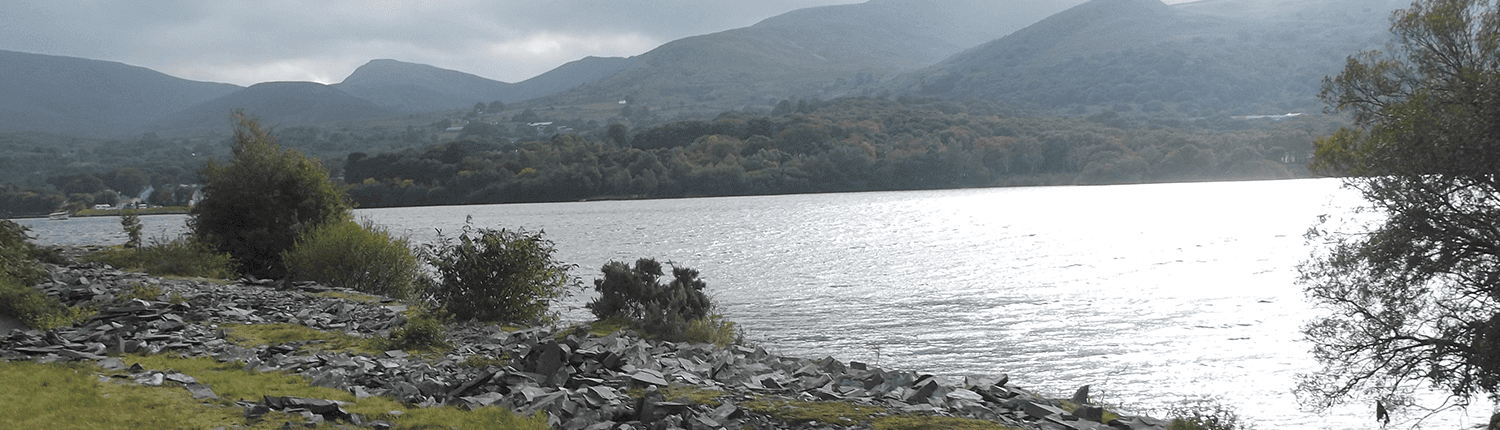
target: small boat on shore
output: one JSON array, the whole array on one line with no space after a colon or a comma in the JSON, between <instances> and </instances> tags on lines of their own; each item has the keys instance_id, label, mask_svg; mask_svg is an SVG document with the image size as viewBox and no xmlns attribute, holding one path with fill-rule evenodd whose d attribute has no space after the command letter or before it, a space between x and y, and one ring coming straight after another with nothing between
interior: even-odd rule
<instances>
[{"instance_id":1,"label":"small boat on shore","mask_svg":"<svg viewBox=\"0 0 1500 430\"><path fill-rule=\"evenodd\" d=\"M65 220L69 219L69 213L64 211L65 212L55 212L48 215L48 220Z\"/></svg>"}]
</instances>

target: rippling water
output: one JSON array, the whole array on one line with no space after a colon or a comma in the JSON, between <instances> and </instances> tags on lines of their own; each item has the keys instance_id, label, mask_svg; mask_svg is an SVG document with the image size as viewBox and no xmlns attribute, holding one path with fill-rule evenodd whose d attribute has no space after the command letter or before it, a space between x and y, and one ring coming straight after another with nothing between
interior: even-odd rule
<instances>
[{"instance_id":1,"label":"rippling water","mask_svg":"<svg viewBox=\"0 0 1500 430\"><path fill-rule=\"evenodd\" d=\"M437 229L453 235L470 215L478 227L542 229L556 243L561 260L580 265L579 274L591 279L606 261L653 257L699 270L728 317L742 325L751 341L785 354L812 357L828 356L950 376L1008 373L1018 384L1064 398L1082 384L1092 384L1095 398L1136 410L1161 408L1181 400L1218 398L1268 429L1375 429L1371 405L1356 405L1317 415L1300 411L1292 393L1297 373L1315 369L1298 328L1315 314L1294 282L1296 264L1309 254L1301 235L1321 214L1345 212L1359 200L1332 180L986 189L536 204L364 209L356 213L429 242ZM117 218L60 221L28 220L45 241L98 243L101 237L122 243L123 235L102 235L63 227L80 222L118 232ZM1427 421L1430 428L1455 428L1481 419L1450 412ZM143 217L149 231L182 220L182 216ZM584 320L583 297L569 304L568 319Z\"/></svg>"}]
</instances>

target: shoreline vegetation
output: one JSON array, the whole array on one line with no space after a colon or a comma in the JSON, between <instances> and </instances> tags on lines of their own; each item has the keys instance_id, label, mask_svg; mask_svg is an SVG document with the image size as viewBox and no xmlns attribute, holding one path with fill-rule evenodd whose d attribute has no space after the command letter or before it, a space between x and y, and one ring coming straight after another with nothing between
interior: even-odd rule
<instances>
[{"instance_id":1,"label":"shoreline vegetation","mask_svg":"<svg viewBox=\"0 0 1500 430\"><path fill-rule=\"evenodd\" d=\"M1016 386L1004 374L957 380L828 359L778 357L752 345L670 342L652 338L617 322L522 325L451 321L437 324L437 342L400 343L425 316L406 301L308 282L165 277L118 269L96 261L106 247L56 247L45 250L57 264L46 264L50 279L33 290L74 309L73 322L44 330L14 330L0 342L0 381L34 388L30 397L5 400L26 410L5 422L24 427L65 427L82 421L145 428L201 427L280 428L287 425L320 428L449 428L629 428L1028 429L1230 429L1185 421L1182 417L1208 417L1218 405L1172 411L1177 422L1123 414L1118 408L1097 406L1084 387L1071 398L1049 398ZM156 413L153 409L178 410L179 418Z\"/></svg>"},{"instance_id":2,"label":"shoreline vegetation","mask_svg":"<svg viewBox=\"0 0 1500 430\"><path fill-rule=\"evenodd\" d=\"M365 134L314 127L286 127L267 131L267 136L320 162L361 208L469 204L564 202L628 197L669 198L1052 185L1095 185L1309 177L1305 164L1312 155L1312 136L1333 133L1345 120L1315 115L1277 121L1239 121L1223 129L1131 123L1109 111L1085 118L1034 117L983 104L910 99L841 98L787 102L788 107L771 112L729 111L713 117L614 120L589 126L579 123L546 133L499 117L472 121L456 137L396 139L386 133ZM188 159L162 154L150 163L119 164L85 160L47 170L58 176L43 178L6 178L0 185L0 213L44 215L67 207L70 213L139 196L142 204L187 205L205 186L193 170L207 161L234 157L223 142L201 142ZM131 147L143 152L166 145L164 141L148 139L98 147ZM409 129L409 134L440 133L452 125L442 120L439 128ZM566 123L561 118L539 118L534 121Z\"/></svg>"}]
</instances>

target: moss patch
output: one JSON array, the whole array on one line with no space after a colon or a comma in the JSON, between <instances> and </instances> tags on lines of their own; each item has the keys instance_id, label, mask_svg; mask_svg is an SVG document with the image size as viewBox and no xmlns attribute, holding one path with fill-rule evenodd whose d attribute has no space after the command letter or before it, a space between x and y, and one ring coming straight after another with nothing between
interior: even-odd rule
<instances>
[{"instance_id":1,"label":"moss patch","mask_svg":"<svg viewBox=\"0 0 1500 430\"><path fill-rule=\"evenodd\" d=\"M903 415L877 418L872 423L872 430L1020 430L1013 427L1005 426L994 422L982 420L965 418L932 416Z\"/></svg>"},{"instance_id":2,"label":"moss patch","mask_svg":"<svg viewBox=\"0 0 1500 430\"><path fill-rule=\"evenodd\" d=\"M719 390L701 388L696 386L675 385L666 387L658 387L665 401L699 404L717 407L724 403L719 399L727 394ZM638 399L644 395L645 390L640 388L632 388L625 393L629 396Z\"/></svg>"},{"instance_id":3,"label":"moss patch","mask_svg":"<svg viewBox=\"0 0 1500 430\"><path fill-rule=\"evenodd\" d=\"M306 347L316 350L377 354L385 351L382 340L351 336L341 333L322 331L295 324L275 323L277 324L226 324L221 326L228 334L228 340L242 346L252 348L263 345L277 345L295 342L301 342Z\"/></svg>"},{"instance_id":4,"label":"moss patch","mask_svg":"<svg viewBox=\"0 0 1500 430\"><path fill-rule=\"evenodd\" d=\"M884 409L874 406L856 405L852 403L839 401L821 402L808 402L795 400L766 398L758 398L739 405L744 408L769 415L780 420L794 422L804 422L815 421L822 423L849 425L871 421L875 416L886 413Z\"/></svg>"},{"instance_id":5,"label":"moss patch","mask_svg":"<svg viewBox=\"0 0 1500 430\"><path fill-rule=\"evenodd\" d=\"M1081 406L1068 400L1057 400L1056 402L1060 408L1069 413L1073 413ZM1110 411L1107 406L1097 405L1096 406L1106 407L1102 415L1103 417L1100 422L1107 423L1120 417L1117 413Z\"/></svg>"},{"instance_id":6,"label":"moss patch","mask_svg":"<svg viewBox=\"0 0 1500 430\"><path fill-rule=\"evenodd\" d=\"M355 292L335 291L327 291L329 292L318 293L314 295L325 297L340 299L356 302L370 304L379 304L383 303L388 299L378 296Z\"/></svg>"}]
</instances>

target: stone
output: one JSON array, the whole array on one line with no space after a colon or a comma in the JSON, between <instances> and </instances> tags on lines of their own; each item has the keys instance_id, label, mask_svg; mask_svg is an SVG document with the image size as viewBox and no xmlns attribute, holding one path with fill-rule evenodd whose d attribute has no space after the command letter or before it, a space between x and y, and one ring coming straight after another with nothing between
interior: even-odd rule
<instances>
[{"instance_id":1,"label":"stone","mask_svg":"<svg viewBox=\"0 0 1500 430\"><path fill-rule=\"evenodd\" d=\"M126 369L126 367L121 359L113 357L108 357L98 361L97 365L106 370L118 371Z\"/></svg>"},{"instance_id":2,"label":"stone","mask_svg":"<svg viewBox=\"0 0 1500 430\"><path fill-rule=\"evenodd\" d=\"M665 386L669 385L660 372L648 369L641 369L629 376L634 381L654 386Z\"/></svg>"},{"instance_id":3,"label":"stone","mask_svg":"<svg viewBox=\"0 0 1500 430\"><path fill-rule=\"evenodd\" d=\"M1042 419L1049 416L1066 414L1066 412L1056 407L1041 403L1024 400L1019 400L1016 406L1027 415L1034 419Z\"/></svg>"},{"instance_id":4,"label":"stone","mask_svg":"<svg viewBox=\"0 0 1500 430\"><path fill-rule=\"evenodd\" d=\"M663 397L654 385L646 389L641 398L637 400L636 408L637 414L637 420L644 422L654 422L663 417L655 405L663 401Z\"/></svg>"},{"instance_id":5,"label":"stone","mask_svg":"<svg viewBox=\"0 0 1500 430\"><path fill-rule=\"evenodd\" d=\"M968 389L958 388L959 389L954 389L946 393L945 397L952 400L962 400L974 402L980 402L985 399L976 392Z\"/></svg>"},{"instance_id":6,"label":"stone","mask_svg":"<svg viewBox=\"0 0 1500 430\"><path fill-rule=\"evenodd\" d=\"M483 406L489 406L504 398L504 395L496 392L489 392L468 397L462 397L462 399L472 404Z\"/></svg>"},{"instance_id":7,"label":"stone","mask_svg":"<svg viewBox=\"0 0 1500 430\"><path fill-rule=\"evenodd\" d=\"M186 384L185 387L187 389L194 399L217 399L218 397L210 388L201 384L195 382Z\"/></svg>"},{"instance_id":8,"label":"stone","mask_svg":"<svg viewBox=\"0 0 1500 430\"><path fill-rule=\"evenodd\" d=\"M1096 422L1103 422L1104 409L1102 407L1087 405L1080 406L1072 412L1072 415L1082 420L1086 420Z\"/></svg>"},{"instance_id":9,"label":"stone","mask_svg":"<svg viewBox=\"0 0 1500 430\"><path fill-rule=\"evenodd\" d=\"M197 382L196 379L191 376L185 374L173 372L174 373L168 373L163 376L165 380L176 382L186 385L187 384L194 384Z\"/></svg>"},{"instance_id":10,"label":"stone","mask_svg":"<svg viewBox=\"0 0 1500 430\"><path fill-rule=\"evenodd\" d=\"M495 372L483 371L478 375L466 382L456 387L447 393L448 397L460 397L466 394L481 385L487 383L495 376Z\"/></svg>"},{"instance_id":11,"label":"stone","mask_svg":"<svg viewBox=\"0 0 1500 430\"><path fill-rule=\"evenodd\" d=\"M1073 404L1078 405L1087 405L1089 402L1089 385L1085 385L1081 387L1078 387L1078 391L1073 391Z\"/></svg>"},{"instance_id":12,"label":"stone","mask_svg":"<svg viewBox=\"0 0 1500 430\"><path fill-rule=\"evenodd\" d=\"M939 388L939 384L934 380L928 379L921 386L915 387L915 390L908 396L904 400L908 403L915 404L927 402L937 390Z\"/></svg>"},{"instance_id":13,"label":"stone","mask_svg":"<svg viewBox=\"0 0 1500 430\"><path fill-rule=\"evenodd\" d=\"M271 408L265 404L255 403L242 404L244 408L244 417L249 420L255 420L260 418L270 412Z\"/></svg>"}]
</instances>

